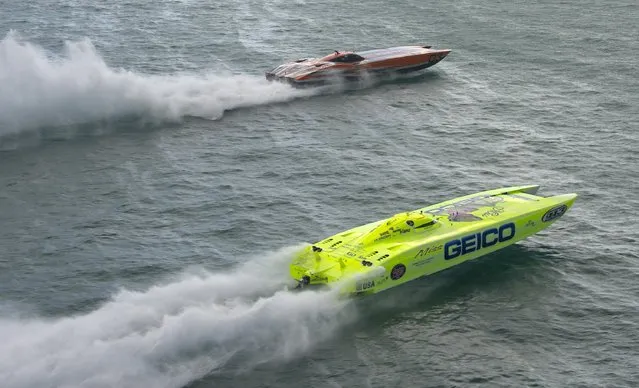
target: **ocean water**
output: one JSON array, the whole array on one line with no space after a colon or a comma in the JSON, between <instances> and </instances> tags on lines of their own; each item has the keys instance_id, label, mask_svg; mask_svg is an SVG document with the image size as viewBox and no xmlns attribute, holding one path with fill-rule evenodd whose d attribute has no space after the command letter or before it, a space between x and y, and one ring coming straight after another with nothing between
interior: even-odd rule
<instances>
[{"instance_id":1,"label":"ocean water","mask_svg":"<svg viewBox=\"0 0 639 388\"><path fill-rule=\"evenodd\" d=\"M639 227L639 82L637 76L639 5L634 1L448 2L234 1L160 0L0 2L0 386L7 387L468 387L636 387L639 383ZM492 188L539 183L541 194L579 193L575 207L550 228L516 245L466 264L359 301L338 300L329 292L289 293L281 287L288 280L287 264L296 248L344 229L458 196ZM366 82L353 88L298 89L265 81L263 72L285 61L339 50L376 48L422 43L453 50L441 63L414 76L383 82Z\"/></svg>"}]
</instances>

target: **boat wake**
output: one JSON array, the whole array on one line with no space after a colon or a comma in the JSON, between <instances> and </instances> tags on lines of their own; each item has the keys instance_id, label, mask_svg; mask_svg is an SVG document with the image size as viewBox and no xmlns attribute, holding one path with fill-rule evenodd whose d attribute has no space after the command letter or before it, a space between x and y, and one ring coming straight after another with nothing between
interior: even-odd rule
<instances>
[{"instance_id":1,"label":"boat wake","mask_svg":"<svg viewBox=\"0 0 639 388\"><path fill-rule=\"evenodd\" d=\"M181 387L192 381L219 373L242 373L264 363L285 361L305 353L316 344L331 337L342 326L355 318L353 308L343 308L349 301L340 301L331 292L293 292L282 289L287 277L287 265L297 247L292 247L251 260L233 271L182 275L180 279L142 291L121 291L107 303L88 313L52 319L37 317L8 317L5 311L0 319L0 380L6 388L51 386L62 387L96 387L107 386L130 387Z\"/></svg>"},{"instance_id":2,"label":"boat wake","mask_svg":"<svg viewBox=\"0 0 639 388\"><path fill-rule=\"evenodd\" d=\"M288 85L267 82L262 76L223 74L189 74L149 75L110 67L98 53L90 40L66 42L62 53L52 53L37 45L23 40L14 32L10 32L0 42L0 136L38 129L116 120L133 117L152 122L176 121L186 116L193 116L208 119L220 119L226 111L239 108L286 101L315 94L313 90L297 90Z\"/></svg>"}]
</instances>

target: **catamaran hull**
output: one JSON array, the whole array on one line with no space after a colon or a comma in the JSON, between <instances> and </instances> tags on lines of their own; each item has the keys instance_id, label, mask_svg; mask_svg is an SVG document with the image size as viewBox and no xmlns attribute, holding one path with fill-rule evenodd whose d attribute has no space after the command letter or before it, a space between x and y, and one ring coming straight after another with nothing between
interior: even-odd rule
<instances>
[{"instance_id":1,"label":"catamaran hull","mask_svg":"<svg viewBox=\"0 0 639 388\"><path fill-rule=\"evenodd\" d=\"M412 241L408 244L392 244L385 247L378 245L373 252L385 253L388 257L375 260L370 255L362 262L370 262L346 275L332 278L327 275L336 269L317 273L309 272L309 265L291 265L291 276L299 282L300 288L321 284L336 288L344 295L357 295L377 293L403 284L421 277L431 275L444 270L484 256L512 245L545 229L566 213L572 206L577 196L576 194L568 194L549 197L534 196L539 186L525 186L521 187L501 189L474 194L425 208L422 212L429 212L441 222L454 225L454 229L450 227L438 236L424 239L423 243ZM500 196L505 197L512 196L521 198L520 208L528 210L507 217L505 207L491 206L479 207L473 212L473 202L494 200ZM348 252L348 248L357 253L357 243L344 243L353 247L346 247L346 254L342 257L322 251L326 261L330 257L343 261L364 259ZM372 222L369 228L378 224ZM393 255L393 249L399 252Z\"/></svg>"},{"instance_id":2,"label":"catamaran hull","mask_svg":"<svg viewBox=\"0 0 639 388\"><path fill-rule=\"evenodd\" d=\"M285 82L296 87L302 87L323 85L346 82L356 82L369 79L384 79L398 75L419 71L435 65L445 58L452 51L448 49L433 49L429 46L399 46L390 48L361 51L357 53L337 51L321 58L305 58L282 64L266 72L265 76L267 80Z\"/></svg>"},{"instance_id":3,"label":"catamaran hull","mask_svg":"<svg viewBox=\"0 0 639 388\"><path fill-rule=\"evenodd\" d=\"M328 72L304 79L297 79L293 77L280 76L270 73L266 73L266 79L270 81L274 81L286 83L297 88L313 87L324 86L334 84L339 84L343 82L351 84L367 80L384 81L395 77L413 73L423 70L435 65L440 60L429 62L410 67L394 69L365 69L357 71L345 72Z\"/></svg>"},{"instance_id":4,"label":"catamaran hull","mask_svg":"<svg viewBox=\"0 0 639 388\"><path fill-rule=\"evenodd\" d=\"M568 198L566 203L548 208L528 216L514 218L505 222L488 227L476 232L474 231L426 246L399 259L400 262L387 269L390 274L366 279L345 287L344 291L351 294L368 293L377 293L424 276L431 275L471 260L474 260L517 243L535 234L548 227L555 220L544 222L542 220L545 214L556 212L565 212L572 204L568 205Z\"/></svg>"}]
</instances>

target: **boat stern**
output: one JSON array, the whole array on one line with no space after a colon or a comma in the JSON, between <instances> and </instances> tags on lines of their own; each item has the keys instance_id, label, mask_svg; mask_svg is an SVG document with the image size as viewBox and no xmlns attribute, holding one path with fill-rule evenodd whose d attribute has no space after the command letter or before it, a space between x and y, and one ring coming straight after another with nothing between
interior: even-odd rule
<instances>
[{"instance_id":1,"label":"boat stern","mask_svg":"<svg viewBox=\"0 0 639 388\"><path fill-rule=\"evenodd\" d=\"M290 275L297 283L296 288L317 288L326 287L340 290L340 294L354 294L371 291L375 284L375 279L385 275L385 268L366 260L362 261L349 258L339 255L332 255L316 245L311 245L302 250L295 258L290 266Z\"/></svg>"},{"instance_id":2,"label":"boat stern","mask_svg":"<svg viewBox=\"0 0 639 388\"><path fill-rule=\"evenodd\" d=\"M298 282L298 286L304 287L309 286L316 286L327 285L336 281L341 277L342 268L344 265L343 260L335 259L324 253L322 253L322 249L314 245L307 247L298 254L290 265L290 274L292 278Z\"/></svg>"},{"instance_id":3,"label":"boat stern","mask_svg":"<svg viewBox=\"0 0 639 388\"><path fill-rule=\"evenodd\" d=\"M296 87L317 86L325 83L326 81L324 72L330 70L335 64L328 62L321 62L311 59L305 59L294 62L281 65L266 72L265 76L267 80L287 83L292 86Z\"/></svg>"}]
</instances>

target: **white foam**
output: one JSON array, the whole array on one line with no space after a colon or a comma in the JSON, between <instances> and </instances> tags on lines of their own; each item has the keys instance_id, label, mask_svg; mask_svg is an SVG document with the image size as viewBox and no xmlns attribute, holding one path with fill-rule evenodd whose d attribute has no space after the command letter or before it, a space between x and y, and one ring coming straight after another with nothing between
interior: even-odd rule
<instances>
[{"instance_id":1,"label":"white foam","mask_svg":"<svg viewBox=\"0 0 639 388\"><path fill-rule=\"evenodd\" d=\"M263 76L206 73L200 74L148 75L122 69L111 68L97 52L89 39L65 43L63 52L58 55L46 51L43 47L24 41L14 32L10 32L0 42L0 136L12 133L44 127L89 123L100 120L108 120L131 116L160 121L177 120L185 116L195 116L210 119L219 119L226 110L263 104L286 101L315 93L310 90L297 90L286 84L268 82Z\"/></svg>"},{"instance_id":2,"label":"white foam","mask_svg":"<svg viewBox=\"0 0 639 388\"><path fill-rule=\"evenodd\" d=\"M311 347L335 334L335 330L354 317L353 309L344 309L345 301L340 301L330 292L306 292L297 293L281 290L288 278L287 265L296 246L252 260L234 271L184 276L178 280L140 292L122 291L109 302L89 313L57 319L0 317L0 380L5 388L51 386L62 387L180 387L207 374L233 369L236 374L265 362L287 360L308 351Z\"/></svg>"}]
</instances>

